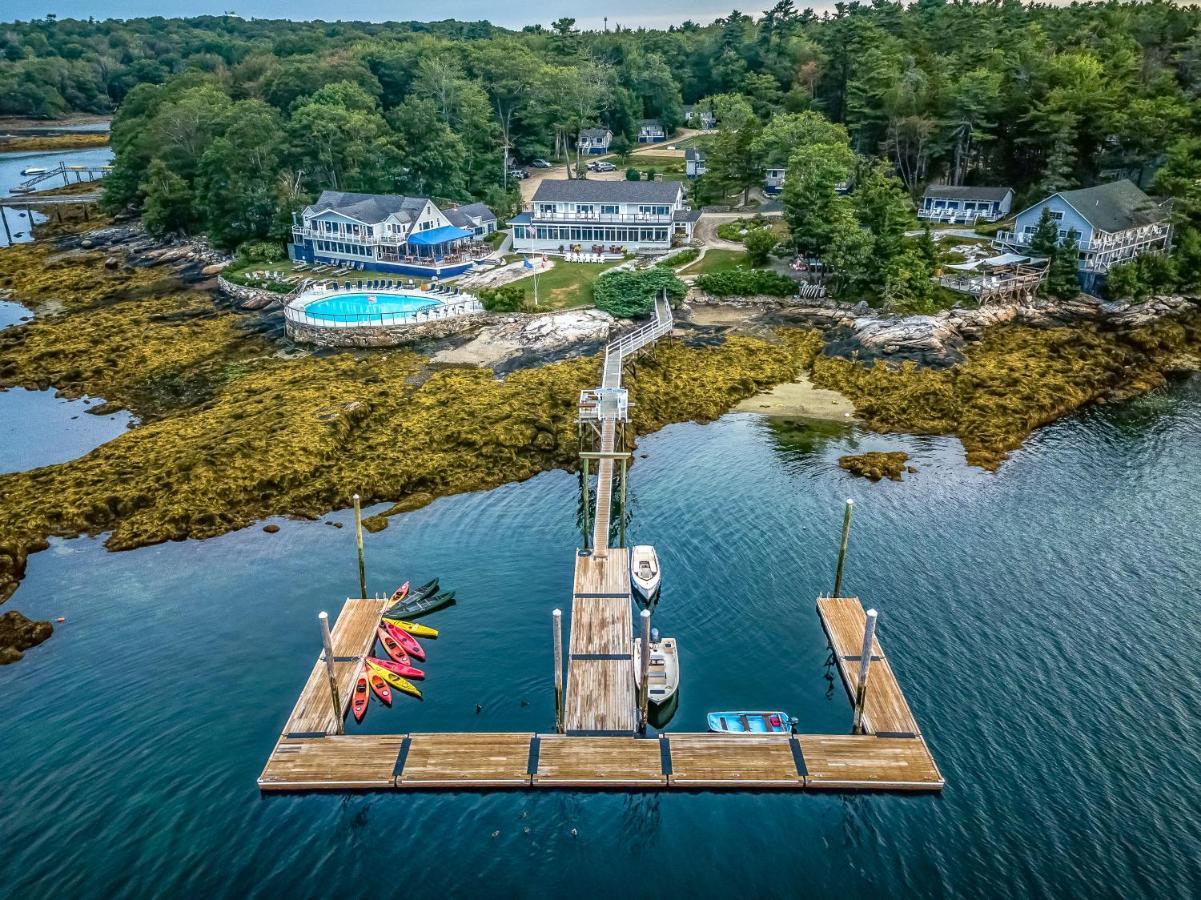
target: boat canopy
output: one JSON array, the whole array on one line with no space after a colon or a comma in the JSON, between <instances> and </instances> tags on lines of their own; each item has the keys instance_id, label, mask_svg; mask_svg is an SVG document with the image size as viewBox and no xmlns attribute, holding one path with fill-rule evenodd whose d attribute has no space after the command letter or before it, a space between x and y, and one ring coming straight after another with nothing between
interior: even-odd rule
<instances>
[{"instance_id":1,"label":"boat canopy","mask_svg":"<svg viewBox=\"0 0 1201 900\"><path fill-rule=\"evenodd\" d=\"M452 226L441 227L413 233L407 239L407 244L419 246L431 246L473 237L473 232Z\"/></svg>"}]
</instances>

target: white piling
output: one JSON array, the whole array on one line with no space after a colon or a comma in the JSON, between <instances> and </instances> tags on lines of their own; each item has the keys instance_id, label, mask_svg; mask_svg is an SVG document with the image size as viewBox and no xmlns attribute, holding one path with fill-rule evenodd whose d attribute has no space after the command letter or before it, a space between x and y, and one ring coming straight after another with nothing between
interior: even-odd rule
<instances>
[{"instance_id":1,"label":"white piling","mask_svg":"<svg viewBox=\"0 0 1201 900\"><path fill-rule=\"evenodd\" d=\"M640 676L639 706L640 710L640 730L645 730L648 718L650 648L651 624L651 614L649 609L643 609L640 614L641 621Z\"/></svg>"},{"instance_id":2,"label":"white piling","mask_svg":"<svg viewBox=\"0 0 1201 900\"><path fill-rule=\"evenodd\" d=\"M556 728L561 734L564 730L563 687L562 630L562 610L555 608L552 613L554 652L554 677Z\"/></svg>"},{"instance_id":3,"label":"white piling","mask_svg":"<svg viewBox=\"0 0 1201 900\"><path fill-rule=\"evenodd\" d=\"M321 611L318 616L322 629L322 637L324 648L324 654L337 734L343 734L343 715L336 674L331 632L330 631L327 612Z\"/></svg>"},{"instance_id":4,"label":"white piling","mask_svg":"<svg viewBox=\"0 0 1201 900\"><path fill-rule=\"evenodd\" d=\"M865 628L857 680L853 724L853 733L858 734L863 733L862 718L866 700L868 680L878 614L875 609L869 609L866 613Z\"/></svg>"}]
</instances>

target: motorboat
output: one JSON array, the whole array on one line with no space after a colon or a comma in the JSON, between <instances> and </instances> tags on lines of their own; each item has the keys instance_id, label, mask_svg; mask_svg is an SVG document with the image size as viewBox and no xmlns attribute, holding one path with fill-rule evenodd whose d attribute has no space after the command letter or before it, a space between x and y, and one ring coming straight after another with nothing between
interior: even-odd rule
<instances>
[{"instance_id":1,"label":"motorboat","mask_svg":"<svg viewBox=\"0 0 1201 900\"><path fill-rule=\"evenodd\" d=\"M633 589L638 594L648 603L652 602L659 590L661 577L660 567L655 548L651 545L636 545L630 551L630 576Z\"/></svg>"},{"instance_id":2,"label":"motorboat","mask_svg":"<svg viewBox=\"0 0 1201 900\"><path fill-rule=\"evenodd\" d=\"M21 170L20 174L23 176L34 176L46 174L50 170L44 167L30 166Z\"/></svg>"},{"instance_id":3,"label":"motorboat","mask_svg":"<svg viewBox=\"0 0 1201 900\"><path fill-rule=\"evenodd\" d=\"M677 644L674 638L659 638L658 631L653 630L650 643L650 657L648 675L648 702L655 706L661 706L669 702L678 689L679 683L679 664ZM641 688L641 638L637 638L634 643L635 677L636 686Z\"/></svg>"}]
</instances>

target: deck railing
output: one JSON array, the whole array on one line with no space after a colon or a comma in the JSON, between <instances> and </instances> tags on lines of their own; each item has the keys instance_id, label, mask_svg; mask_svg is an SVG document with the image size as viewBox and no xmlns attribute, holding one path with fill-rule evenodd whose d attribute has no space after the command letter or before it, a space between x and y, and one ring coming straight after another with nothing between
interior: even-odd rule
<instances>
[{"instance_id":1,"label":"deck railing","mask_svg":"<svg viewBox=\"0 0 1201 900\"><path fill-rule=\"evenodd\" d=\"M380 291L403 291L406 296L413 296L435 301L438 305L424 309L405 312L388 312L334 313L313 317L305 311L309 305L321 299L339 294L368 292L367 288L317 285L291 301L284 309L285 318L290 322L319 328L334 328L390 326L408 326L481 313L485 309L476 297L469 295L441 295L398 288L384 288Z\"/></svg>"}]
</instances>

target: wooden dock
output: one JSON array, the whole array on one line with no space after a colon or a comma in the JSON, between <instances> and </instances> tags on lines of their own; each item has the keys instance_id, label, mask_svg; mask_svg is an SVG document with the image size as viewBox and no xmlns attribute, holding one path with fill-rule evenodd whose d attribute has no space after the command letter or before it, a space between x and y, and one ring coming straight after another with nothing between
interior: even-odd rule
<instances>
[{"instance_id":1,"label":"wooden dock","mask_svg":"<svg viewBox=\"0 0 1201 900\"><path fill-rule=\"evenodd\" d=\"M653 322L607 347L602 388L581 399L598 443L597 493L590 548L576 550L562 733L416 733L397 735L340 735L362 659L371 651L385 600L347 599L331 634L338 703L335 710L326 662L319 657L258 781L261 791L491 789L839 790L939 791L944 783L879 641L874 638L859 733L843 735L731 735L700 733L663 733L655 737L641 736L634 676L632 603L628 549L608 546L615 461L625 455L614 451L619 424L625 422L626 398L620 388L622 359L670 330L670 308L661 300ZM847 693L855 703L867 615L857 598L818 598L818 613Z\"/></svg>"}]
</instances>

